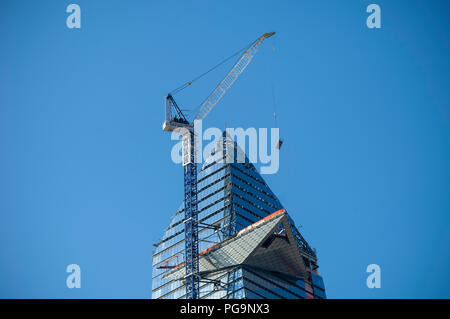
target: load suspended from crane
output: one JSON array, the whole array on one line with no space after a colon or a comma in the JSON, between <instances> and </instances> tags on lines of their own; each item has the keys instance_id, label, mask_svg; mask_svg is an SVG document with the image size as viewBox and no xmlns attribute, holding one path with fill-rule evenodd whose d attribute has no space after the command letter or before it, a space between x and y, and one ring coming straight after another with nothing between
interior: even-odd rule
<instances>
[{"instance_id":1,"label":"load suspended from crane","mask_svg":"<svg viewBox=\"0 0 450 319\"><path fill-rule=\"evenodd\" d=\"M162 127L164 131L170 132L177 131L182 134L182 160L184 171L184 187L185 195L184 204L185 217L184 221L185 225L185 273L186 299L199 299L199 273L198 228L199 226L197 204L197 166L195 160L194 121L204 119L208 114L217 104L249 64L265 39L270 37L276 33L274 31L269 33L265 33L252 43L246 48L237 52L232 56L198 77L191 81L187 82L166 96L166 110L165 120ZM173 98L173 94L179 92L229 59L243 51L242 55L226 76L201 105L192 122L189 122Z\"/></svg>"}]
</instances>

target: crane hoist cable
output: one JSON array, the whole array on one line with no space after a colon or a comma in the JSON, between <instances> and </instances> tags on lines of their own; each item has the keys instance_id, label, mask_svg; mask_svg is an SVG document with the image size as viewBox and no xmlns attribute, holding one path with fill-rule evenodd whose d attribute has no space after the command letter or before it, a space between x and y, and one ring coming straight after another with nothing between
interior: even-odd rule
<instances>
[{"instance_id":1,"label":"crane hoist cable","mask_svg":"<svg viewBox=\"0 0 450 319\"><path fill-rule=\"evenodd\" d=\"M276 96L276 92L274 80L274 70L273 72L275 61L276 43L274 43L273 48L273 53L271 59L269 75L270 77L271 91L272 95L273 113L276 127L278 127L277 116L277 109ZM276 41L275 39L274 42Z\"/></svg>"},{"instance_id":2,"label":"crane hoist cable","mask_svg":"<svg viewBox=\"0 0 450 319\"><path fill-rule=\"evenodd\" d=\"M274 77L274 69L276 54L276 38L274 41L273 47L273 51L271 59L269 75L270 77L271 91L272 95L273 113L275 125L278 129L278 117L277 108L276 91ZM283 144L284 140L280 137L276 146L278 150L280 150Z\"/></svg>"}]
</instances>

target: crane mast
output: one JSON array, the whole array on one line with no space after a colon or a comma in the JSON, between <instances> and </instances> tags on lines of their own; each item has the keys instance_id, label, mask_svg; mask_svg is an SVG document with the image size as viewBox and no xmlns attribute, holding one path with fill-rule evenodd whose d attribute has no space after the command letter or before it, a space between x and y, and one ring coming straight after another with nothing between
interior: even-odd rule
<instances>
[{"instance_id":1,"label":"crane mast","mask_svg":"<svg viewBox=\"0 0 450 319\"><path fill-rule=\"evenodd\" d=\"M200 297L199 292L199 269L198 226L199 222L198 218L197 187L197 171L194 128L194 121L204 119L208 114L217 104L249 64L260 47L264 40L275 34L275 32L265 33L256 40L244 51L242 55L225 77L201 105L193 121L189 122L179 107L170 93L166 96L166 113L165 120L163 124L163 130L169 132L177 132L181 134L182 148L182 162L184 173L184 207L185 217L184 221L185 225L185 275L186 299L197 299ZM185 83L182 88L189 86L193 81Z\"/></svg>"}]
</instances>

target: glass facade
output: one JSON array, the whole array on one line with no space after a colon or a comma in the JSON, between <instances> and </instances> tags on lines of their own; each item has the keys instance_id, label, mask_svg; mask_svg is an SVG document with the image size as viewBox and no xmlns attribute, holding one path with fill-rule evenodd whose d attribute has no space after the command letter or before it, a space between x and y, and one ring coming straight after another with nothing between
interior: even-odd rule
<instances>
[{"instance_id":1,"label":"glass facade","mask_svg":"<svg viewBox=\"0 0 450 319\"><path fill-rule=\"evenodd\" d=\"M246 227L283 208L280 202L251 163L246 158L234 142L225 138L224 142L206 162L198 173L198 217L200 223L217 226L207 228L199 227L199 251L201 252L233 236ZM317 260L315 251L311 249L296 227L293 221L289 218L297 244L308 270L308 274L303 278L272 273L244 265L218 270L202 277L200 284L200 297L217 299L222 298L240 299L277 298L297 299L302 298L326 298L323 280L317 273ZM185 288L183 278L169 279L163 275L178 267L184 267L184 208L182 204L172 218L160 241L154 245L152 265L152 298L175 299L185 297ZM243 163L230 162L230 154L246 159Z\"/></svg>"}]
</instances>

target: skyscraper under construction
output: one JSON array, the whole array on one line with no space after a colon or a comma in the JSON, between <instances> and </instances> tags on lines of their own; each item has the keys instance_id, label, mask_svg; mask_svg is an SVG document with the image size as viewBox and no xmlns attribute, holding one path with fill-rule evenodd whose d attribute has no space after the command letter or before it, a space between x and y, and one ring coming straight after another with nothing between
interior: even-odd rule
<instances>
[{"instance_id":1,"label":"skyscraper under construction","mask_svg":"<svg viewBox=\"0 0 450 319\"><path fill-rule=\"evenodd\" d=\"M213 299L225 298L230 299L258 299L262 298L279 299L315 299L326 298L323 280L319 274L316 253L305 240L280 202L242 151L230 137L224 134L223 140L203 165L197 175L198 198L199 278L199 297ZM185 224L184 205L183 202L172 218L160 241L156 244L153 253L152 298L174 299L186 297L185 276Z\"/></svg>"}]
</instances>

